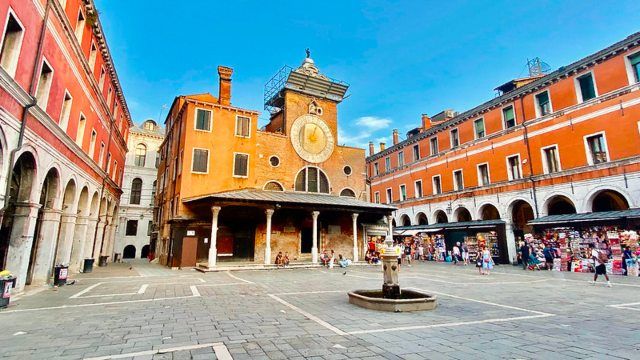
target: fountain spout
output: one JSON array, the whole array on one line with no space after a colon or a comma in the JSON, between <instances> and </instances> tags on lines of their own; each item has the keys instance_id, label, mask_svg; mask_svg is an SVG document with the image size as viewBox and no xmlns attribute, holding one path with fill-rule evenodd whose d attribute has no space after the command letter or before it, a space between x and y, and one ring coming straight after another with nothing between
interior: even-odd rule
<instances>
[{"instance_id":1,"label":"fountain spout","mask_svg":"<svg viewBox=\"0 0 640 360\"><path fill-rule=\"evenodd\" d=\"M400 289L398 281L398 267L397 256L398 258L397 250L393 245L393 240L391 235L387 235L385 242L385 248L382 257L384 280L382 287L383 298L394 299L400 298Z\"/></svg>"}]
</instances>

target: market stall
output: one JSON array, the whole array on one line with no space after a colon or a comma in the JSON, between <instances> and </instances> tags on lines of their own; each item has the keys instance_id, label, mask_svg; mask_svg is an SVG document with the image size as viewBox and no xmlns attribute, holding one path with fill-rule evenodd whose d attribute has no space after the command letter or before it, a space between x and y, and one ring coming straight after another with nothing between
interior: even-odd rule
<instances>
[{"instance_id":1,"label":"market stall","mask_svg":"<svg viewBox=\"0 0 640 360\"><path fill-rule=\"evenodd\" d=\"M609 261L606 265L608 274L623 275L626 271L632 276L637 276L638 270L638 262L633 259L623 259L625 248L629 248L628 254L637 254L640 249L638 241L638 232L640 228L640 209L628 209L630 210L590 213L553 215L547 216L532 220L528 224L534 227L533 233L525 235L525 239L536 251L549 245L556 250L557 257L554 261L554 270L561 271L586 272L592 272L594 268L590 247L591 244L597 249L604 251L609 255Z\"/></svg>"}]
</instances>

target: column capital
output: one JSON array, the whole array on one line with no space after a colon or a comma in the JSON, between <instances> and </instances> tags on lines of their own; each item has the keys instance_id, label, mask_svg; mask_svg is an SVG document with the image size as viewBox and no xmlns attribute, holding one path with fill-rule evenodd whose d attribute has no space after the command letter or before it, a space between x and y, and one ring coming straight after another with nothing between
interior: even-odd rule
<instances>
[{"instance_id":1,"label":"column capital","mask_svg":"<svg viewBox=\"0 0 640 360\"><path fill-rule=\"evenodd\" d=\"M314 220L317 219L320 213L319 211L312 211L312 213L311 213Z\"/></svg>"},{"instance_id":2,"label":"column capital","mask_svg":"<svg viewBox=\"0 0 640 360\"><path fill-rule=\"evenodd\" d=\"M217 216L221 209L221 207L219 206L212 206L211 209L213 215L216 216Z\"/></svg>"},{"instance_id":3,"label":"column capital","mask_svg":"<svg viewBox=\"0 0 640 360\"><path fill-rule=\"evenodd\" d=\"M352 218L355 222L356 221L359 215L359 213L352 213Z\"/></svg>"},{"instance_id":4,"label":"column capital","mask_svg":"<svg viewBox=\"0 0 640 360\"><path fill-rule=\"evenodd\" d=\"M268 209L265 209L265 213L267 217L271 217L273 214L275 210L270 208L266 208Z\"/></svg>"}]
</instances>

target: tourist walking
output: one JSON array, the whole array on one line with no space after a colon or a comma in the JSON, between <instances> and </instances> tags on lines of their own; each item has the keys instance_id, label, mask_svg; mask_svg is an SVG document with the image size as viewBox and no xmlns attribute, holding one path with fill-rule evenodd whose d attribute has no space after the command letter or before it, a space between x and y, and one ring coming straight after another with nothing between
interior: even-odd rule
<instances>
[{"instance_id":1,"label":"tourist walking","mask_svg":"<svg viewBox=\"0 0 640 360\"><path fill-rule=\"evenodd\" d=\"M460 243L458 242L453 246L452 251L452 260L454 265L457 265L460 259Z\"/></svg>"},{"instance_id":2,"label":"tourist walking","mask_svg":"<svg viewBox=\"0 0 640 360\"><path fill-rule=\"evenodd\" d=\"M476 267L478 270L479 274L483 275L483 266L482 251L478 251L476 254L475 263L476 263Z\"/></svg>"},{"instance_id":3,"label":"tourist walking","mask_svg":"<svg viewBox=\"0 0 640 360\"><path fill-rule=\"evenodd\" d=\"M628 245L624 247L623 255L622 260L623 275L628 276L628 269L633 263L633 255L631 251L629 246Z\"/></svg>"},{"instance_id":4,"label":"tourist walking","mask_svg":"<svg viewBox=\"0 0 640 360\"><path fill-rule=\"evenodd\" d=\"M523 268L523 270L527 270L529 265L529 261L530 251L529 245L525 242L522 242L521 245L520 249L521 257Z\"/></svg>"},{"instance_id":5,"label":"tourist walking","mask_svg":"<svg viewBox=\"0 0 640 360\"><path fill-rule=\"evenodd\" d=\"M544 249L543 250L543 255L545 259L545 265L546 269L550 271L551 270L553 269L553 264L555 256L555 250L552 248L550 243L547 243Z\"/></svg>"},{"instance_id":6,"label":"tourist walking","mask_svg":"<svg viewBox=\"0 0 640 360\"><path fill-rule=\"evenodd\" d=\"M482 246L482 259L483 263L482 264L483 274L486 275L490 275L490 272L493 268L494 263L489 250L486 246Z\"/></svg>"},{"instance_id":7,"label":"tourist walking","mask_svg":"<svg viewBox=\"0 0 640 360\"><path fill-rule=\"evenodd\" d=\"M607 288L612 286L606 271L606 264L608 261L608 257L607 253L603 250L599 250L595 249L593 242L588 246L591 250L591 256L595 263L595 272L592 284L595 285L596 282L599 275L604 275L607 282L606 284Z\"/></svg>"},{"instance_id":8,"label":"tourist walking","mask_svg":"<svg viewBox=\"0 0 640 360\"><path fill-rule=\"evenodd\" d=\"M461 247L462 256L463 262L465 266L469 264L469 256L468 247L466 243L466 242L463 241Z\"/></svg>"}]
</instances>

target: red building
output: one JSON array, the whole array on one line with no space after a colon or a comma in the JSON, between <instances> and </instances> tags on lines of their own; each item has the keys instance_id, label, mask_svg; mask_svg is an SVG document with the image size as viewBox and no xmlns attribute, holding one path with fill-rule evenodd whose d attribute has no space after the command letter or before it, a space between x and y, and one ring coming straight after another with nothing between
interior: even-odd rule
<instances>
[{"instance_id":1,"label":"red building","mask_svg":"<svg viewBox=\"0 0 640 360\"><path fill-rule=\"evenodd\" d=\"M83 259L111 255L123 169L127 150L126 141L131 119L93 0L5 0L0 3L0 158L0 198L2 226L0 232L0 267L11 271L18 276L17 288L22 289L25 284L43 283L49 279L54 264L68 264L71 271L78 271Z\"/></svg>"},{"instance_id":2,"label":"red building","mask_svg":"<svg viewBox=\"0 0 640 360\"><path fill-rule=\"evenodd\" d=\"M399 207L394 220L398 226L421 226L430 231L450 231L446 246L482 231L497 234L496 256L502 262L513 262L516 258L516 240L532 230L531 224L605 219L599 213L610 211L623 211L640 206L640 33L636 33L604 49L548 74L534 74L528 78L510 81L496 88L500 95L461 114L448 109L432 117L423 114L421 126L409 132L405 140L399 141L399 134L394 129L392 145L375 153L371 143L367 166L372 201L394 204ZM625 217L631 213L607 214L609 220L614 216ZM547 216L576 215L543 220Z\"/></svg>"}]
</instances>

